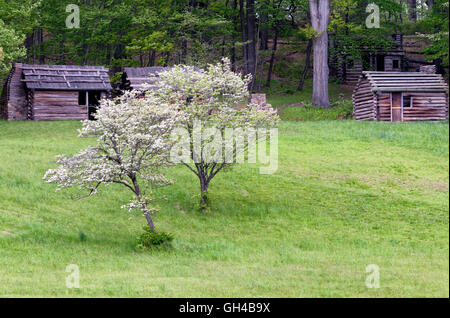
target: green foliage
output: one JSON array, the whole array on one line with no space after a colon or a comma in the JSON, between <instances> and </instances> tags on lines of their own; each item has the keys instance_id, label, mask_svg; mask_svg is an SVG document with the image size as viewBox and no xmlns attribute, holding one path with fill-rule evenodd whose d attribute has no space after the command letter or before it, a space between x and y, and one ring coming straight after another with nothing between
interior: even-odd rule
<instances>
[{"instance_id":1,"label":"green foliage","mask_svg":"<svg viewBox=\"0 0 450 318\"><path fill-rule=\"evenodd\" d=\"M20 1L12 1L0 0L0 81L8 72L13 62L26 55L26 50L24 44L25 37L30 31L34 24L34 11L41 1L26 0Z\"/></svg>"},{"instance_id":2,"label":"green foliage","mask_svg":"<svg viewBox=\"0 0 450 318\"><path fill-rule=\"evenodd\" d=\"M329 26L329 31L332 35L334 41L335 47L331 48L330 53L336 56L343 58L343 62L350 64L355 60L362 59L362 54L367 54L367 52L376 52L380 50L388 50L394 46L394 43L387 38L398 30L398 24L395 20L402 11L402 7L392 0L371 1L379 5L382 22L379 28L375 28L367 29L365 21L367 15L366 11L367 1L355 0L337 0L332 2L331 13L331 20ZM364 69L368 69L368 65L365 65Z\"/></svg>"},{"instance_id":3,"label":"green foliage","mask_svg":"<svg viewBox=\"0 0 450 318\"><path fill-rule=\"evenodd\" d=\"M122 66L140 66L186 64L204 67L209 63L215 63L224 55L234 60L237 71L243 68L243 46L247 43L242 34L241 21L246 30L246 13L244 0L244 21L240 20L239 1L213 0L209 1L163 0L92 0L88 1L50 0L41 1L31 0L0 0L0 78L5 75L13 61L22 61L32 63L69 64L95 64L109 66L114 73ZM361 51L373 51L390 48L393 44L386 37L396 32L419 33L433 42L425 52L430 59L442 59L444 66L448 65L448 0L436 0L432 11L422 4L417 23L409 23L406 3L395 0L373 0L381 9L381 29L367 29L365 25L367 0L332 0L331 5L331 21L329 27L330 38L335 39L336 49L330 53L345 57L348 63L361 57ZM308 0L266 0L254 2L259 30L272 40L277 32L279 41L278 51L287 50L304 52L304 48L288 47L280 43L295 38L303 41L316 36L308 17L309 5ZM68 14L65 10L68 3L74 3L80 7L81 21L79 29L68 29L65 24ZM271 45L268 50L258 52L258 60L270 60ZM274 74L283 69L276 59ZM290 80L293 74L286 74Z\"/></svg>"},{"instance_id":4,"label":"green foliage","mask_svg":"<svg viewBox=\"0 0 450 318\"><path fill-rule=\"evenodd\" d=\"M171 244L174 238L172 234L164 232L153 230L148 226L143 226L144 232L139 237L137 241L137 246L140 248L145 248L149 249L156 248L167 248L171 247Z\"/></svg>"},{"instance_id":5,"label":"green foliage","mask_svg":"<svg viewBox=\"0 0 450 318\"><path fill-rule=\"evenodd\" d=\"M119 84L121 80L123 73L124 72L117 72L112 76L110 76L110 79L111 83L113 86Z\"/></svg>"},{"instance_id":6,"label":"green foliage","mask_svg":"<svg viewBox=\"0 0 450 318\"><path fill-rule=\"evenodd\" d=\"M430 60L440 59L443 66L448 67L449 65L449 0L436 0L431 12L429 14L427 18L419 23L426 27L429 32L425 33L421 33L422 36L432 41L432 45L426 48L424 52Z\"/></svg>"}]
</instances>

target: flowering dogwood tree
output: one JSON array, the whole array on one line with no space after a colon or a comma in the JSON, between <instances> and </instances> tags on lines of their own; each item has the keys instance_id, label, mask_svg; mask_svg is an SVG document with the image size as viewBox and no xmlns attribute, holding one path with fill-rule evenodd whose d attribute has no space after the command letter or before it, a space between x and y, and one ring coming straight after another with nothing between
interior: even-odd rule
<instances>
[{"instance_id":1,"label":"flowering dogwood tree","mask_svg":"<svg viewBox=\"0 0 450 318\"><path fill-rule=\"evenodd\" d=\"M171 105L150 92L143 98L140 91L130 91L119 97L109 100L103 99L93 121L84 121L78 136L96 138L96 144L87 148L72 156L59 156L57 162L59 166L55 169L48 170L43 178L50 183L56 183L59 189L74 187L88 191L88 196L95 194L101 184L120 184L131 190L135 197L126 207L142 211L146 218L149 226L154 230L154 224L150 215L156 208L150 206L152 199L149 189L171 183L161 172L161 167L170 164L168 157L172 143L170 137L171 132L184 117Z\"/></svg>"},{"instance_id":2,"label":"flowering dogwood tree","mask_svg":"<svg viewBox=\"0 0 450 318\"><path fill-rule=\"evenodd\" d=\"M218 136L223 137L228 129L235 129L248 132L259 128L270 128L275 127L279 119L275 110L247 102L249 95L248 87L251 80L251 75L244 77L240 74L234 73L231 69L230 61L226 58L214 65L210 65L206 71L201 71L196 68L182 65L174 67L167 71L161 73L155 82L157 86L157 93L166 103L176 105L182 118L181 125L187 133L187 149L190 155L179 161L198 177L200 184L201 197L200 203L203 208L207 203L207 193L211 180L222 170L233 163L229 159L243 154L238 152L247 151L249 143L245 142L242 148L238 148L235 144L231 145L221 144L217 147L211 145L211 140Z\"/></svg>"}]
</instances>

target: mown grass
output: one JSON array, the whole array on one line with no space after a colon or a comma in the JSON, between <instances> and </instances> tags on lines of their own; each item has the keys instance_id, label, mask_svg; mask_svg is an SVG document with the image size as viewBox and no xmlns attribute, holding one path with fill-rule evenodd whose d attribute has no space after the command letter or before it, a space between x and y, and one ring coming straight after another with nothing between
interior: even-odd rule
<instances>
[{"instance_id":1,"label":"mown grass","mask_svg":"<svg viewBox=\"0 0 450 318\"><path fill-rule=\"evenodd\" d=\"M213 180L210 191L211 209L203 214L195 210L198 199L198 184L193 175L181 166L167 171L176 184L157 190L161 211L154 218L159 229L175 234L174 246L172 250L144 251L135 248L135 242L146 220L140 215L131 215L119 208L131 197L127 190L114 186L103 188L96 197L75 201L69 199L73 192L55 192L55 187L44 183L41 179L46 170L54 166L54 157L58 154L72 154L86 146L89 140L75 138L79 122L0 122L0 296L58 296L223 297L449 297L449 169L449 123L371 123L345 121L282 122L279 131L279 169L274 175L260 175L256 166L238 165L232 171L220 174ZM76 264L80 267L81 288L73 291L66 288L67 264ZM377 264L380 269L380 289L368 289L365 285L367 264Z\"/></svg>"}]
</instances>

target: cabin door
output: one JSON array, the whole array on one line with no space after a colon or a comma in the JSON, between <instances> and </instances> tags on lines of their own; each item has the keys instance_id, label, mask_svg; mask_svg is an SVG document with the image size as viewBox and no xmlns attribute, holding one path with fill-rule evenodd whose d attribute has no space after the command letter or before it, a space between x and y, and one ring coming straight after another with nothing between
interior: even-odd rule
<instances>
[{"instance_id":1,"label":"cabin door","mask_svg":"<svg viewBox=\"0 0 450 318\"><path fill-rule=\"evenodd\" d=\"M402 93L391 93L391 121L394 122L398 122L403 121L403 117L402 98Z\"/></svg>"}]
</instances>

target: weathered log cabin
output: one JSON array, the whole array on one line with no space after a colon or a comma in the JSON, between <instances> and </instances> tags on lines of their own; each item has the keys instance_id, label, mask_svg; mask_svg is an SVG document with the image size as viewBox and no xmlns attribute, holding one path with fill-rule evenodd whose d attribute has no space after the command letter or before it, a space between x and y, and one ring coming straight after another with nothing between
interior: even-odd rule
<instances>
[{"instance_id":1,"label":"weathered log cabin","mask_svg":"<svg viewBox=\"0 0 450 318\"><path fill-rule=\"evenodd\" d=\"M154 83L157 78L159 73L170 69L170 67L161 67L125 67L123 72L120 85L120 89L123 90L138 89L142 89L144 84L148 84L150 89L155 87ZM152 78L154 79L150 79L150 75Z\"/></svg>"},{"instance_id":2,"label":"weathered log cabin","mask_svg":"<svg viewBox=\"0 0 450 318\"><path fill-rule=\"evenodd\" d=\"M49 65L35 65L15 63L6 79L0 100L0 118L11 120L83 120L91 118L97 107L101 98L107 96L111 90L111 86L107 68L100 66Z\"/></svg>"},{"instance_id":3,"label":"weathered log cabin","mask_svg":"<svg viewBox=\"0 0 450 318\"><path fill-rule=\"evenodd\" d=\"M156 66L154 67L125 67L121 77L121 81L119 85L120 90L141 89L144 87L144 84L148 84L147 88L151 90L157 87L155 84L159 77L159 73L170 70L173 67L166 67ZM204 70L200 68L194 67L194 71L199 72L204 72Z\"/></svg>"},{"instance_id":4,"label":"weathered log cabin","mask_svg":"<svg viewBox=\"0 0 450 318\"><path fill-rule=\"evenodd\" d=\"M448 120L449 111L448 86L440 74L436 74L421 72L375 72L365 71L362 74L353 93L353 117L357 120L401 122L400 121L426 121Z\"/></svg>"},{"instance_id":5,"label":"weathered log cabin","mask_svg":"<svg viewBox=\"0 0 450 318\"><path fill-rule=\"evenodd\" d=\"M362 72L371 70L385 72L398 72L407 71L408 65L408 61L403 48L403 36L400 34L395 34L388 38L392 42L392 46L388 49L382 48L372 51L366 49L362 49L360 59L354 59L349 56L342 55L341 53L332 50L330 54L330 74L337 77L342 83L353 85L357 83ZM330 46L334 47L336 43L331 35L330 42Z\"/></svg>"}]
</instances>

